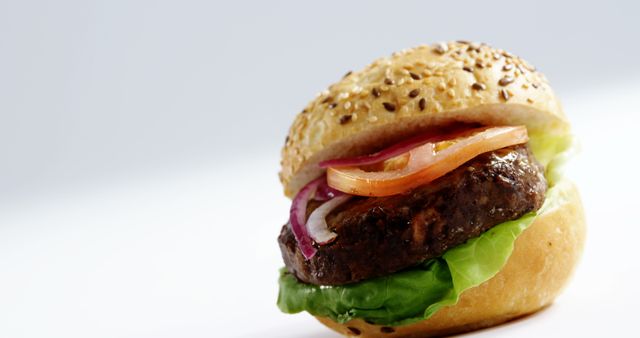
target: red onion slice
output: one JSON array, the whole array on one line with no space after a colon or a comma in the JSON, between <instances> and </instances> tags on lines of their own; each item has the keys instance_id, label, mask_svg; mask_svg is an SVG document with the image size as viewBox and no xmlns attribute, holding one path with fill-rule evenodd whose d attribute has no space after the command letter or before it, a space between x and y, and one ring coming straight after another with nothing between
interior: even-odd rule
<instances>
[{"instance_id":1,"label":"red onion slice","mask_svg":"<svg viewBox=\"0 0 640 338\"><path fill-rule=\"evenodd\" d=\"M324 203L313 211L307 220L306 227L311 238L317 243L323 245L328 243L337 237L337 234L329 230L326 220L326 216L339 205L349 200L352 196L348 195L341 195L330 200Z\"/></svg>"},{"instance_id":2,"label":"red onion slice","mask_svg":"<svg viewBox=\"0 0 640 338\"><path fill-rule=\"evenodd\" d=\"M341 167L360 166L374 164L405 153L423 144L430 142L436 142L448 139L454 138L460 133L471 129L468 127L456 127L445 133L428 133L419 135L401 142L375 153L371 154L349 158L328 160L320 162L319 165L321 168L336 167Z\"/></svg>"},{"instance_id":3,"label":"red onion slice","mask_svg":"<svg viewBox=\"0 0 640 338\"><path fill-rule=\"evenodd\" d=\"M325 175L309 183L300 190L293 200L290 212L290 222L292 231L303 255L307 260L313 257L317 251L314 246L305 225L306 221L306 213L308 201L313 197L319 185L323 183L326 184L326 178Z\"/></svg>"}]
</instances>

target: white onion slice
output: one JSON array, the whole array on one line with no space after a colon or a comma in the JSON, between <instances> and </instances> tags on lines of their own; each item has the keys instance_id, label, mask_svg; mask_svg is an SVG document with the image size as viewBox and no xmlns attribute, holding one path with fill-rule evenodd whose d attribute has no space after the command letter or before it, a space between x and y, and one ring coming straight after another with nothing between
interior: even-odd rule
<instances>
[{"instance_id":1,"label":"white onion slice","mask_svg":"<svg viewBox=\"0 0 640 338\"><path fill-rule=\"evenodd\" d=\"M326 220L327 215L338 206L351 198L351 195L341 195L330 200L324 203L313 211L310 215L307 221L306 226L309 236L317 243L321 245L326 244L330 242L337 237L337 234L329 230Z\"/></svg>"}]
</instances>

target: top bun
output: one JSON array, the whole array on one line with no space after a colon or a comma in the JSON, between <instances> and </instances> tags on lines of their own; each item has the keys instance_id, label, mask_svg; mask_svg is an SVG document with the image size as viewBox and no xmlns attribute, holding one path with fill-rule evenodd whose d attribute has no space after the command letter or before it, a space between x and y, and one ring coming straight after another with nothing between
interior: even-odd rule
<instances>
[{"instance_id":1,"label":"top bun","mask_svg":"<svg viewBox=\"0 0 640 338\"><path fill-rule=\"evenodd\" d=\"M458 41L418 47L401 51L375 61L361 71L347 73L341 80L322 92L297 116L290 129L282 154L280 178L287 196L292 197L309 181L321 175L323 171L317 164L321 161L370 153L420 132L457 122L491 125L526 125L530 132L564 133L570 128L560 105L545 76L524 60L505 51L482 44Z\"/></svg>"}]
</instances>

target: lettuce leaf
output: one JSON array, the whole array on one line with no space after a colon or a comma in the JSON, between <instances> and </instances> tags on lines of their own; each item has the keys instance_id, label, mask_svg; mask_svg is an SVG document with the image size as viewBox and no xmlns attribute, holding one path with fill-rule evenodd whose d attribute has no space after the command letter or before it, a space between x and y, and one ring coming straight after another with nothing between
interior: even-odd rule
<instances>
[{"instance_id":1,"label":"lettuce leaf","mask_svg":"<svg viewBox=\"0 0 640 338\"><path fill-rule=\"evenodd\" d=\"M577 152L578 146L574 137L569 133L557 133L529 132L529 144L531 149L539 163L546 169L545 174L549 187L553 186L562 179L564 166L569 159Z\"/></svg>"},{"instance_id":2,"label":"lettuce leaf","mask_svg":"<svg viewBox=\"0 0 640 338\"><path fill-rule=\"evenodd\" d=\"M328 317L337 322L343 323L355 318L363 319L376 324L398 326L427 319L443 307L457 303L460 295L466 290L481 284L496 275L506 263L513 250L515 240L535 219L536 213L530 213L518 219L499 224L481 235L447 251L442 257L429 260L416 267L389 275L353 284L340 286L319 286L300 282L284 268L280 270L278 304L280 310L286 313L295 313L306 311L314 315ZM537 213L543 214L564 202L564 183L561 179L561 167L567 159L572 138L566 134L542 140L535 136L531 138L531 145L535 155L547 166L546 175L550 185L543 205Z\"/></svg>"},{"instance_id":3,"label":"lettuce leaf","mask_svg":"<svg viewBox=\"0 0 640 338\"><path fill-rule=\"evenodd\" d=\"M325 316L339 322L345 322L355 318L362 318L379 324L388 324L407 318L422 316L427 308L447 297L453 289L451 275L445 261L441 259L433 259L413 269L407 270L384 277L372 279L350 285L329 287L313 285L300 282L283 268L281 272L278 305L283 312L292 313L307 311L314 315Z\"/></svg>"}]
</instances>

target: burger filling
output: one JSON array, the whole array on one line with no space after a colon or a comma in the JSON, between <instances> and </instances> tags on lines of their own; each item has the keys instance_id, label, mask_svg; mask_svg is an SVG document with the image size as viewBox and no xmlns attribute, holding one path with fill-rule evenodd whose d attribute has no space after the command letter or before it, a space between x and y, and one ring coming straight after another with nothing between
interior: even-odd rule
<instances>
[{"instance_id":1,"label":"burger filling","mask_svg":"<svg viewBox=\"0 0 640 338\"><path fill-rule=\"evenodd\" d=\"M286 268L281 270L278 306L286 313L305 311L340 322L360 318L376 324L401 325L426 319L443 306L455 304L462 292L491 278L503 267L510 255L516 238L534 220L535 216L562 200L563 188L555 182L559 154L568 148L570 135L535 135L530 143L525 126L484 128L454 128L442 135L420 136L371 155L324 162L328 174L308 184L294 199L290 221L283 226L278 240Z\"/></svg>"},{"instance_id":2,"label":"burger filling","mask_svg":"<svg viewBox=\"0 0 640 338\"><path fill-rule=\"evenodd\" d=\"M317 252L312 259L304 259L289 224L282 227L279 242L286 266L300 281L322 285L340 285L389 274L418 264L428 259L440 256L447 250L479 235L495 225L520 217L529 212L539 209L543 202L546 189L546 183L541 166L537 162L526 145L518 145L482 154L435 181L418 187L406 193L384 197L354 197L334 209L326 218L327 226L337 235L331 243L317 246ZM311 214L322 202L313 201L308 204L307 214Z\"/></svg>"}]
</instances>

